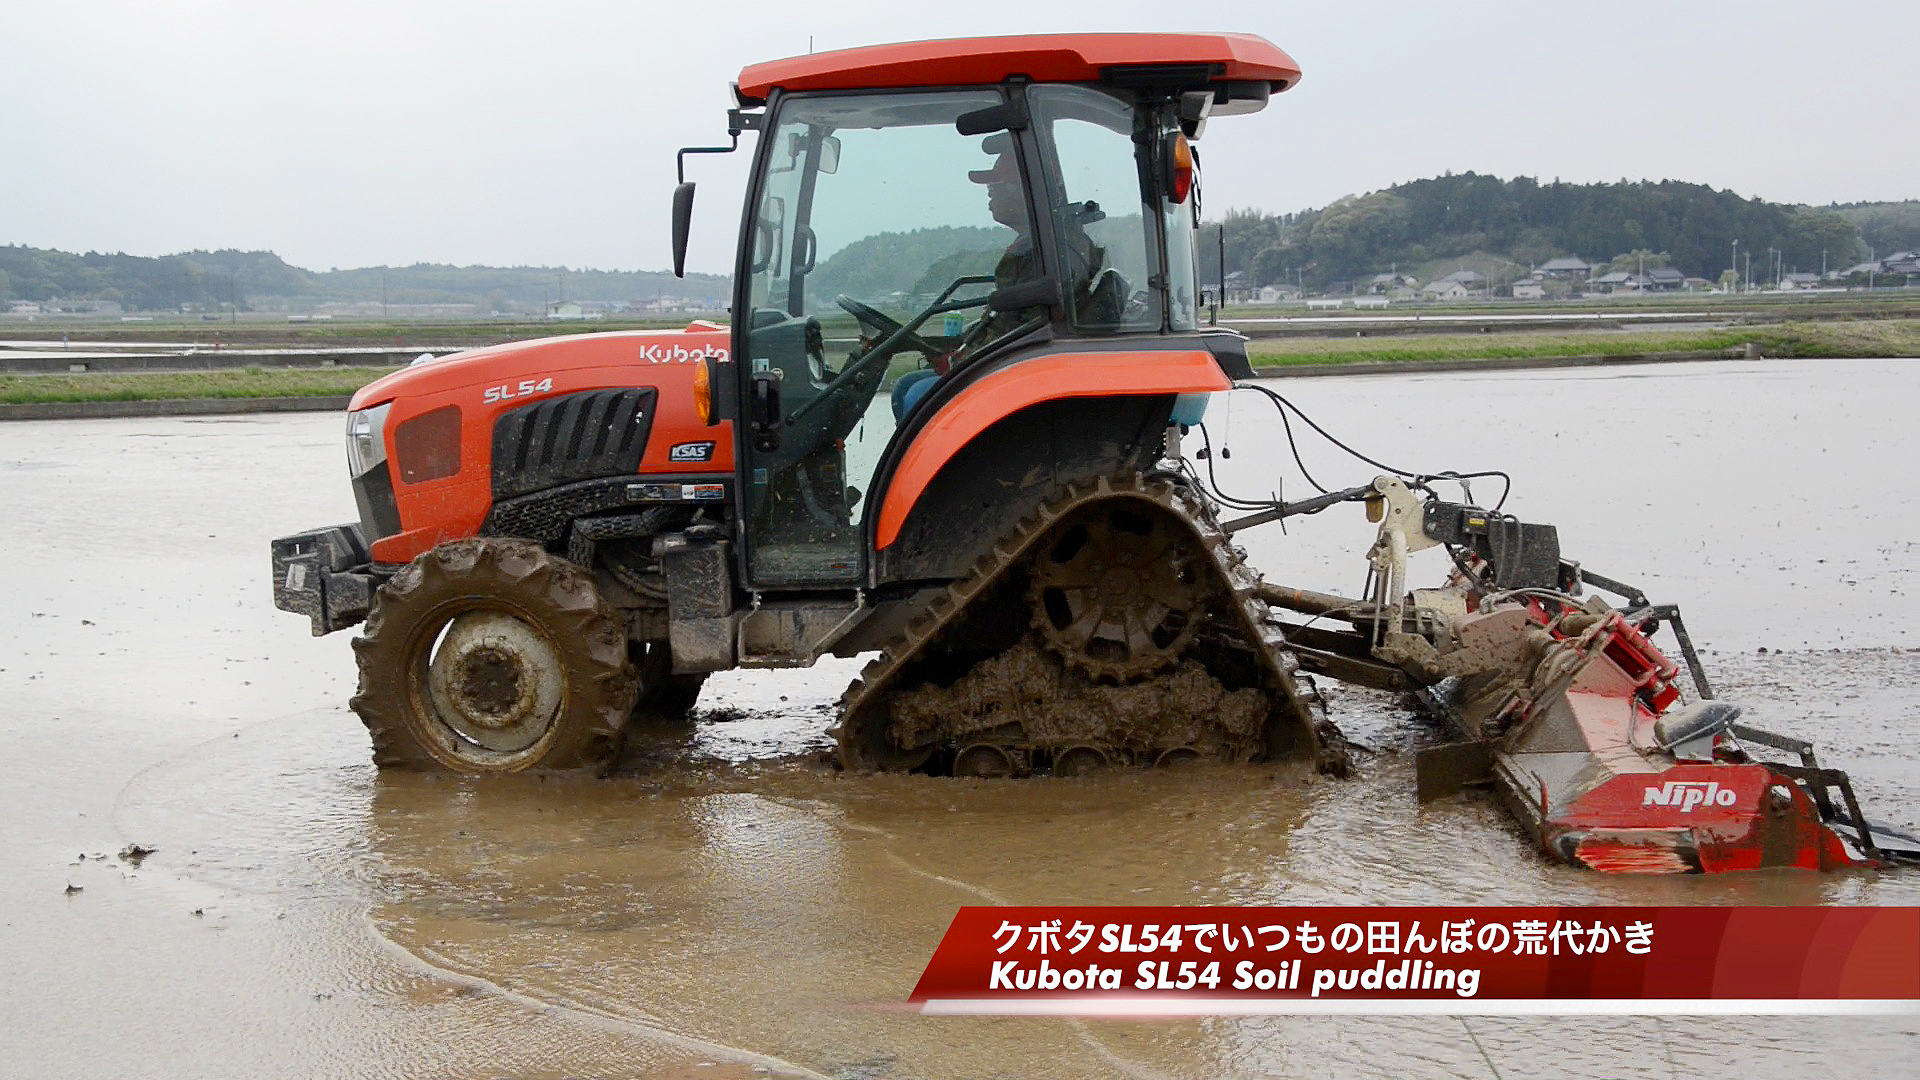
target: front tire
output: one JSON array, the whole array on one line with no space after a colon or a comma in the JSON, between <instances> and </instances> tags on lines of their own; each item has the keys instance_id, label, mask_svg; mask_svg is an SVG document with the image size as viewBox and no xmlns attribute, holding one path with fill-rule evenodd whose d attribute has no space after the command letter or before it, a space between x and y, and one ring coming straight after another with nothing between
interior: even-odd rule
<instances>
[{"instance_id":1,"label":"front tire","mask_svg":"<svg viewBox=\"0 0 1920 1080\"><path fill-rule=\"evenodd\" d=\"M634 672L628 660L624 623L603 600L588 574L529 540L474 538L446 543L420 556L379 589L362 634L353 641L361 681L350 705L369 729L377 765L477 773L606 767L614 758L637 692Z\"/></svg>"}]
</instances>

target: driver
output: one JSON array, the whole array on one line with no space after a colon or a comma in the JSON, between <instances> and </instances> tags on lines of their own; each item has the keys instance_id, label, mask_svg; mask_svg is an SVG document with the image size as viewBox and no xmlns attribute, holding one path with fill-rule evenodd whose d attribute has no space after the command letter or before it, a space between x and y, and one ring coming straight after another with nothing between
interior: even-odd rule
<instances>
[{"instance_id":1,"label":"driver","mask_svg":"<svg viewBox=\"0 0 1920 1080\"><path fill-rule=\"evenodd\" d=\"M1013 230L1016 236L1002 254L994 269L994 288L998 289L1039 277L1041 269L1032 223L1010 135L1001 132L983 140L982 149L996 158L990 168L968 172L969 181L986 186L989 213L996 222ZM1038 313L1038 308L1016 311L988 312L967 336L962 350L990 341L1015 328Z\"/></svg>"},{"instance_id":2,"label":"driver","mask_svg":"<svg viewBox=\"0 0 1920 1080\"><path fill-rule=\"evenodd\" d=\"M995 158L988 168L968 172L969 181L986 186L988 211L994 220L1017 234L999 258L993 272L995 290L1038 278L1043 270L1011 135L1004 132L988 136L982 143L982 150ZM945 356L933 359L932 368L911 372L896 380L891 400L898 419L932 388L932 381L943 375L952 362L1045 313L1043 306L1007 311L988 311L964 337L959 347ZM1071 229L1075 259L1084 259L1087 267L1104 265L1104 253L1077 228Z\"/></svg>"}]
</instances>

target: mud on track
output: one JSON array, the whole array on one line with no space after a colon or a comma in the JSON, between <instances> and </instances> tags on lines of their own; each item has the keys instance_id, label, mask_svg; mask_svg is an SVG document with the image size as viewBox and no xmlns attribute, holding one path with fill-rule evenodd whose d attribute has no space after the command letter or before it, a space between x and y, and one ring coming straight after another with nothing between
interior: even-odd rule
<instances>
[{"instance_id":1,"label":"mud on track","mask_svg":"<svg viewBox=\"0 0 1920 1080\"><path fill-rule=\"evenodd\" d=\"M25 423L0 429L0 492L15 511L0 539L13 597L0 611L0 726L11 749L0 769L13 830L0 856L0 1002L11 1022L4 1072L38 1076L1349 1076L1807 1076L1908 1069L1920 1030L1909 1019L1237 1019L1125 1022L923 1017L897 1009L956 905L971 903L1920 903L1920 878L1890 874L1764 874L1705 879L1614 880L1545 864L1494 808L1469 800L1415 806L1409 751L1431 735L1381 697L1329 688L1333 715L1368 747L1355 781L1324 781L1297 770L1204 768L1022 783L841 775L819 764L831 702L857 665L715 678L698 728L646 739L627 773L611 780L468 781L374 774L357 721L341 707L353 681L345 634L316 641L266 599L266 537L353 515L339 466L339 419L297 416L227 421ZM1906 364L1705 365L1623 375L1532 373L1445 380L1302 380L1283 389L1337 432L1392 463L1516 469L1515 512L1559 524L1569 554L1683 604L1724 696L1746 702L1755 723L1805 734L1854 775L1871 814L1913 827L1920 815L1919 642L1910 602L1920 495L1885 478L1914 452ZM1352 590L1367 535L1357 513L1248 536L1253 562L1289 585ZM1288 451L1252 405L1212 422L1235 446L1229 487L1267 483ZM1416 400L1431 416L1496 418L1501 425L1380 424L1383 401ZM1309 450L1307 462L1325 484L1359 474ZM131 841L158 849L137 867L114 856ZM1605 418L1632 418L1624 440Z\"/></svg>"}]
</instances>

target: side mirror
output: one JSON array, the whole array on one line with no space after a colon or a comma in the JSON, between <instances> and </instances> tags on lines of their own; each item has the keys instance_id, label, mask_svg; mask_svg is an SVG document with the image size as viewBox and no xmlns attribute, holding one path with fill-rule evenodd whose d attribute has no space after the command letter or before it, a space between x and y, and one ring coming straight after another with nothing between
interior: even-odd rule
<instances>
[{"instance_id":1,"label":"side mirror","mask_svg":"<svg viewBox=\"0 0 1920 1080\"><path fill-rule=\"evenodd\" d=\"M674 276L684 278L684 266L690 230L690 223L696 185L690 181L681 183L675 188L672 205L672 246Z\"/></svg>"}]
</instances>

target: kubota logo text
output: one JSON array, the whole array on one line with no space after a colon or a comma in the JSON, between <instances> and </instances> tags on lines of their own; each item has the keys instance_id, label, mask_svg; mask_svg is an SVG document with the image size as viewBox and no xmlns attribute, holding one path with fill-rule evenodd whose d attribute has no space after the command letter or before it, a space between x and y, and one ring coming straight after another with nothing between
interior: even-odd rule
<instances>
[{"instance_id":1,"label":"kubota logo text","mask_svg":"<svg viewBox=\"0 0 1920 1080\"><path fill-rule=\"evenodd\" d=\"M681 345L646 344L639 347L639 358L641 362L664 364L697 362L711 357L716 363L727 363L730 358L728 349L714 348L690 350Z\"/></svg>"},{"instance_id":2,"label":"kubota logo text","mask_svg":"<svg viewBox=\"0 0 1920 1080\"><path fill-rule=\"evenodd\" d=\"M1732 806L1738 798L1733 790L1720 787L1717 782L1681 781L1670 781L1661 786L1645 789L1642 807L1660 806L1677 808L1681 813L1688 813L1698 806Z\"/></svg>"}]
</instances>

